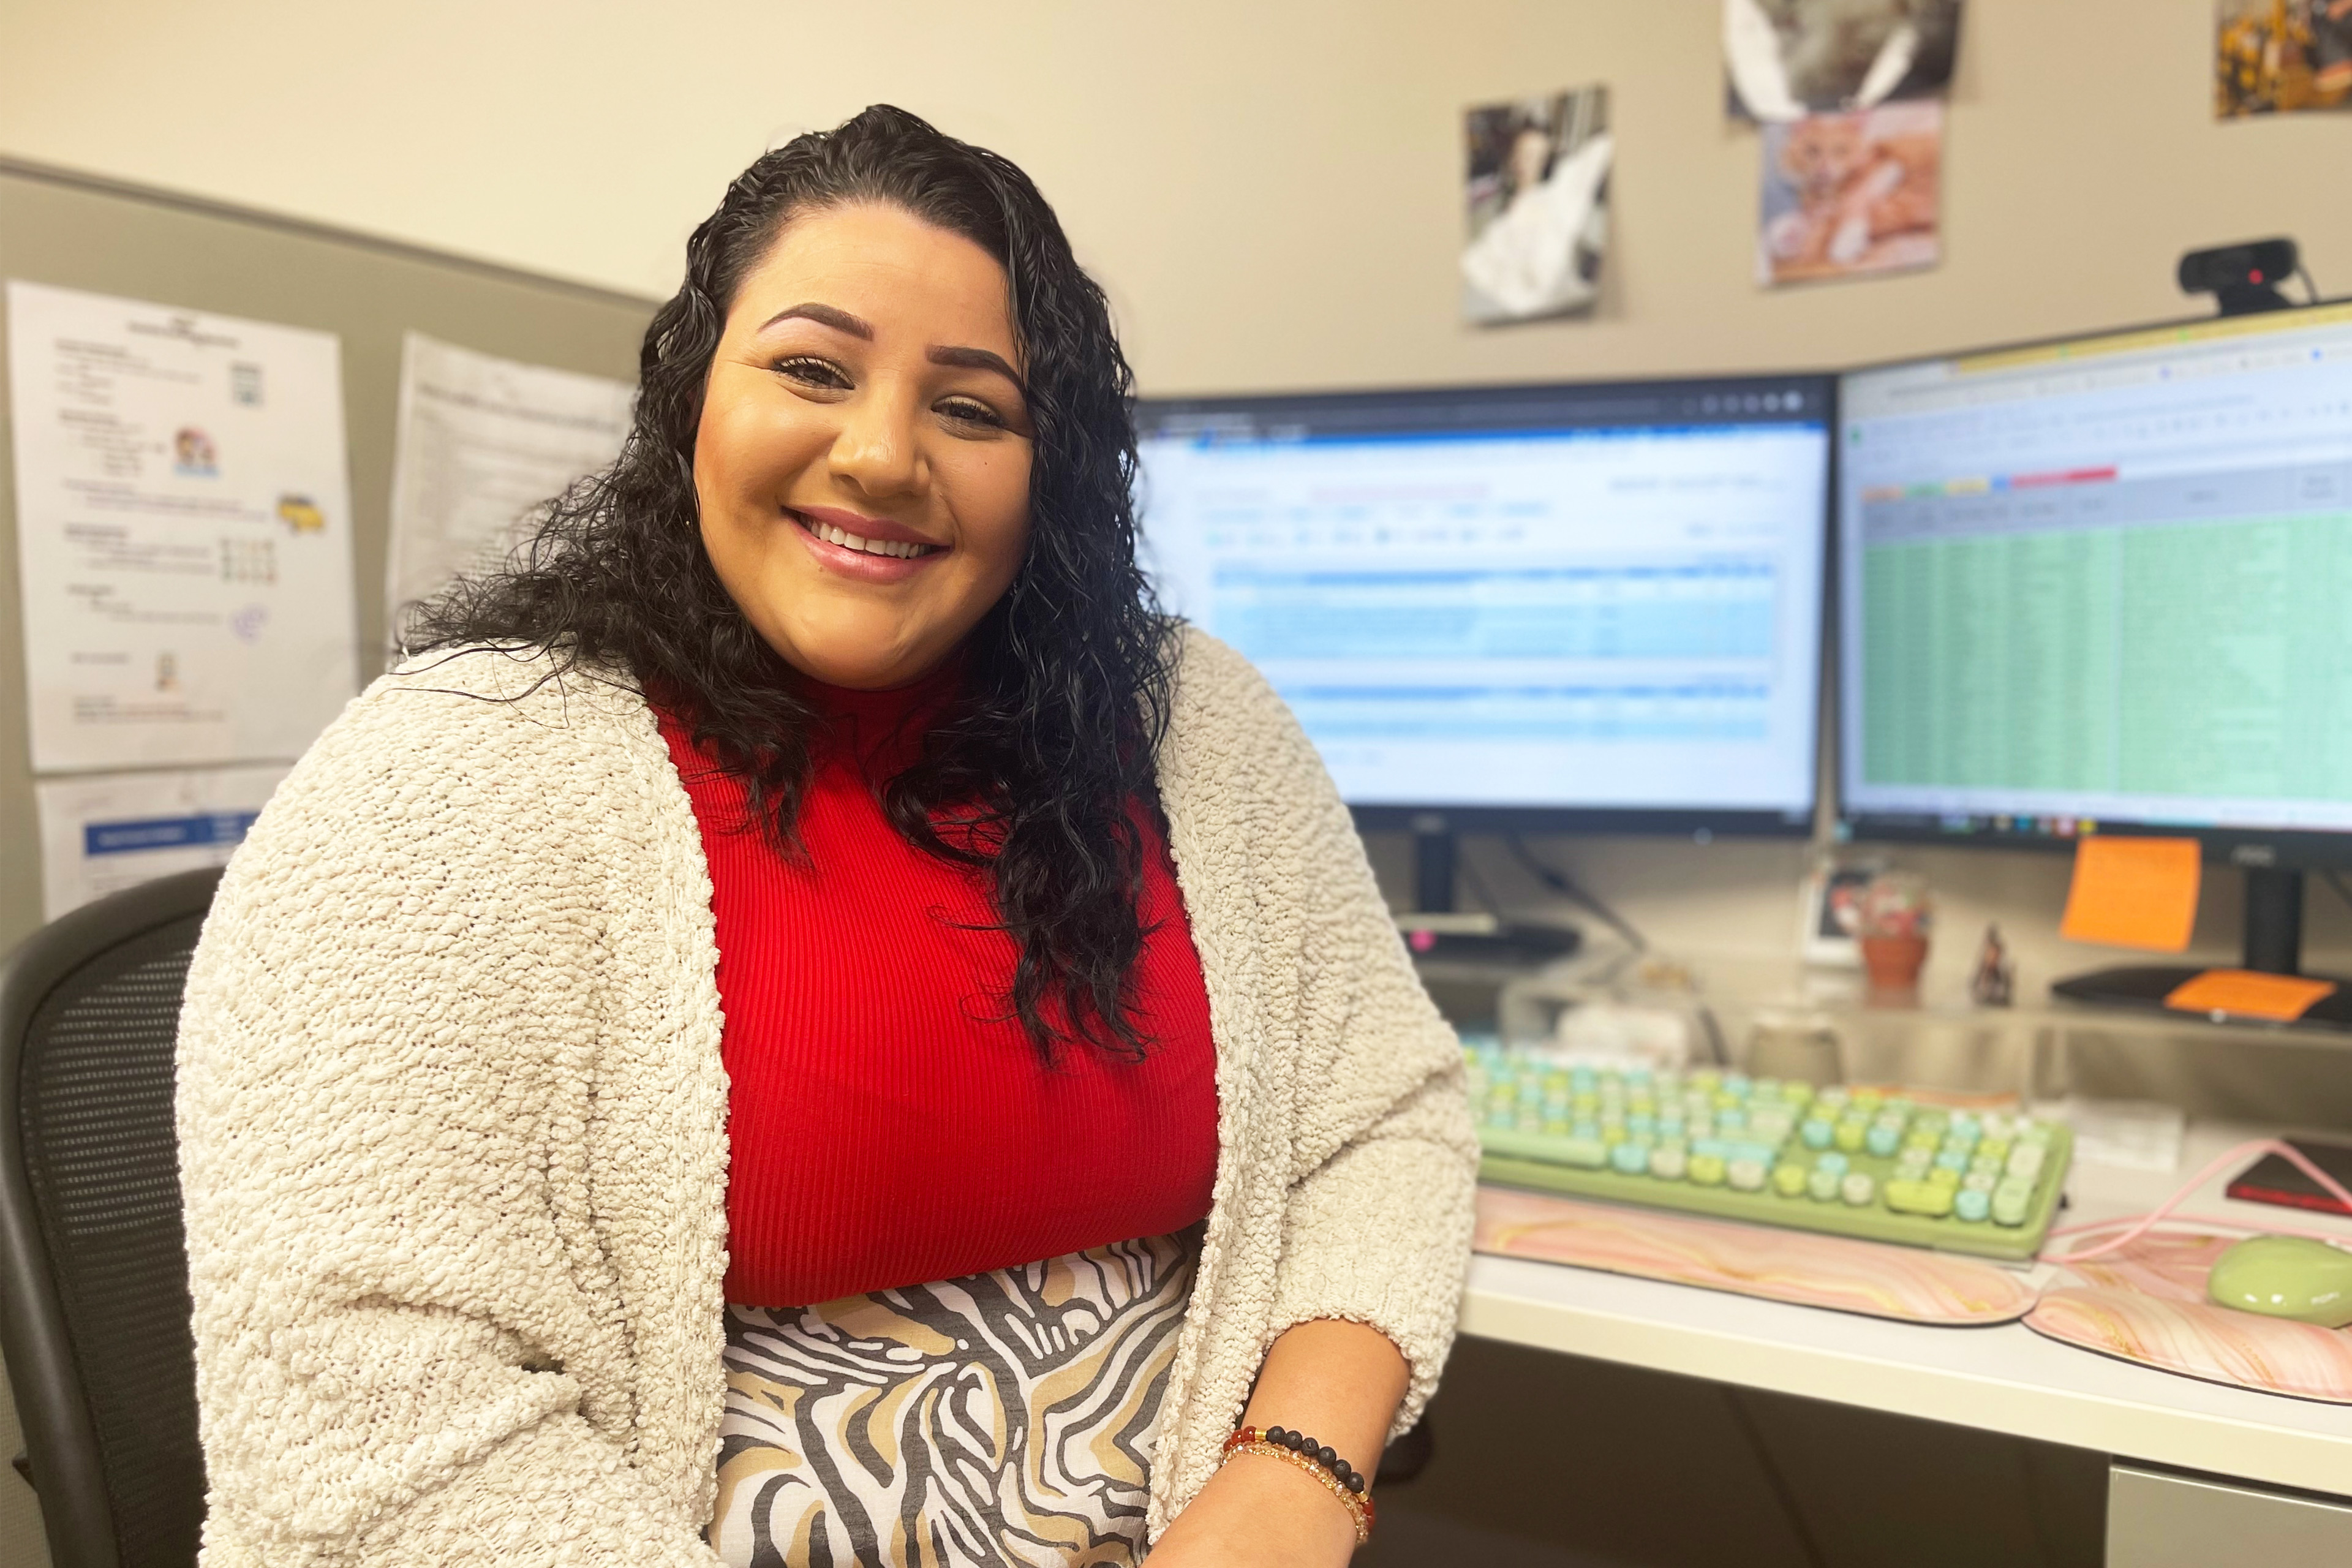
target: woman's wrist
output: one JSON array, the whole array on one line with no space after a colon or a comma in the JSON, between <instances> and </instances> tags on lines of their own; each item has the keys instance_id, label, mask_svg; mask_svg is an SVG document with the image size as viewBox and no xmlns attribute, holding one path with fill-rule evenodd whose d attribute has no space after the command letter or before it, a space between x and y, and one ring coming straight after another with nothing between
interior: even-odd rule
<instances>
[{"instance_id":1,"label":"woman's wrist","mask_svg":"<svg viewBox=\"0 0 2352 1568\"><path fill-rule=\"evenodd\" d=\"M1355 1528L1344 1508L1317 1479L1293 1464L1259 1453L1241 1452L1230 1456L1152 1549L1152 1563L1223 1568L1343 1568L1358 1548Z\"/></svg>"},{"instance_id":2,"label":"woman's wrist","mask_svg":"<svg viewBox=\"0 0 2352 1568\"><path fill-rule=\"evenodd\" d=\"M1312 1436L1276 1426L1262 1431L1245 1424L1228 1437L1223 1446L1222 1463L1246 1457L1265 1458L1300 1471L1328 1493L1348 1515L1357 1545L1369 1540L1375 1507L1369 1490L1370 1477L1354 1468L1328 1446L1319 1446Z\"/></svg>"}]
</instances>

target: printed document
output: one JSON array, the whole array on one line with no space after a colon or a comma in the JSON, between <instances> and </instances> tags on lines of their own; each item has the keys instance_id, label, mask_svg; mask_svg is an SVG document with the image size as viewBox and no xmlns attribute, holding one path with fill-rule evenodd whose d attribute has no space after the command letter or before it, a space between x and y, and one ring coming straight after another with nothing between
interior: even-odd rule
<instances>
[{"instance_id":1,"label":"printed document","mask_svg":"<svg viewBox=\"0 0 2352 1568\"><path fill-rule=\"evenodd\" d=\"M100 897L159 877L226 863L287 771L283 763L226 769L81 776L42 782L36 786L43 851L44 919L51 920Z\"/></svg>"},{"instance_id":2,"label":"printed document","mask_svg":"<svg viewBox=\"0 0 2352 1568\"><path fill-rule=\"evenodd\" d=\"M403 606L436 595L460 574L495 569L529 535L541 506L580 479L611 464L629 429L634 388L630 384L499 359L409 332L404 347L387 579L388 624L396 629Z\"/></svg>"},{"instance_id":3,"label":"printed document","mask_svg":"<svg viewBox=\"0 0 2352 1568\"><path fill-rule=\"evenodd\" d=\"M357 689L353 563L339 342L335 335L11 280L6 287L18 537L33 764L37 773L292 758L298 756Z\"/></svg>"}]
</instances>

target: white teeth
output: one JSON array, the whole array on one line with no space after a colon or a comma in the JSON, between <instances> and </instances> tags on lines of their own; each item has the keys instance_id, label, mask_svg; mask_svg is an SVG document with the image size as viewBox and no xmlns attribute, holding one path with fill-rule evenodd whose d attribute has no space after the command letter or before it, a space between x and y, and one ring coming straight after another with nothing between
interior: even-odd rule
<instances>
[{"instance_id":1,"label":"white teeth","mask_svg":"<svg viewBox=\"0 0 2352 1568\"><path fill-rule=\"evenodd\" d=\"M851 533L836 525L807 521L805 525L821 539L841 547L879 555L899 558L911 558L926 552L931 547L913 542L867 538Z\"/></svg>"}]
</instances>

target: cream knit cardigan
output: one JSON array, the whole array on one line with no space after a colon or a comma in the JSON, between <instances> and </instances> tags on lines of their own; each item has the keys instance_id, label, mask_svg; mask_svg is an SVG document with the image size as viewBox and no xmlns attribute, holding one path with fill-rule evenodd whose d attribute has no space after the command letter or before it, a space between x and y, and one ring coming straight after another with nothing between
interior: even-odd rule
<instances>
[{"instance_id":1,"label":"cream knit cardigan","mask_svg":"<svg viewBox=\"0 0 2352 1568\"><path fill-rule=\"evenodd\" d=\"M178 1112L209 1499L205 1565L716 1565L705 1542L721 1409L728 1104L709 886L695 816L642 699L527 654L477 649L387 675L351 705L283 784L227 871L191 969L180 1034ZM1271 1340L1296 1322L1340 1317L1382 1329L1412 1364L1406 1426L1433 1390L1451 1338L1466 1262L1475 1153L1455 1042L1417 984L1337 794L1286 707L1237 654L1186 633L1160 779L1180 884L1207 984L1218 1062L1220 1155L1205 1241L1158 1425L1149 1521L1155 1536L1208 1479Z\"/></svg>"}]
</instances>

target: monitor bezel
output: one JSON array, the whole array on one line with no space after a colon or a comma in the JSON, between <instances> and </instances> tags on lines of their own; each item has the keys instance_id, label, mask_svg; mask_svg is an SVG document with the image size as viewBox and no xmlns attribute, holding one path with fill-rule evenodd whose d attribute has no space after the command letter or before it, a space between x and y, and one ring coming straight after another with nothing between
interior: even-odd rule
<instances>
[{"instance_id":1,"label":"monitor bezel","mask_svg":"<svg viewBox=\"0 0 2352 1568\"><path fill-rule=\"evenodd\" d=\"M1825 704L1832 725L1826 795L1835 838L1840 843L1931 845L1959 848L2073 852L2082 836L2032 828L1948 826L1934 813L1858 812L1850 807L1844 717L1847 691L1843 622L1842 548L1830 562L1831 601L1823 650L1830 678ZM2205 860L2249 868L2294 869L2352 869L2352 830L2276 829L2095 817L2097 836L2197 839ZM1936 353L1888 358L1838 372L1836 449L1842 454L1847 435L1843 424L1848 378L1948 361L2021 353L2060 345L2236 321L2283 324L2306 312L2342 308L2352 299L2316 300L2249 316L2204 315L2169 318L2089 331L2055 334ZM1832 495L1832 537L1843 540L1843 485ZM2016 820L2039 823L2042 817L2011 814Z\"/></svg>"},{"instance_id":2,"label":"monitor bezel","mask_svg":"<svg viewBox=\"0 0 2352 1568\"><path fill-rule=\"evenodd\" d=\"M1134 408L1139 439L1147 410L1176 410L1209 414L1290 403L1347 404L1452 396L1497 400L1549 393L1595 393L1618 390L1652 397L1797 386L1821 395L1825 430L1826 468L1818 568L1821 582L1813 667L1816 688L1809 738L1811 789L1802 808L1659 807L1644 805L1348 802L1359 831L1566 834L1692 837L1810 838L1818 831L1825 798L1823 744L1830 718L1821 679L1828 658L1837 605L1833 574L1837 558L1839 392L1842 372L1815 370L1790 372L1295 391L1139 398ZM1730 421L1697 416L1703 423L1809 423L1801 418ZM1630 421L1620 428L1640 428L1644 421Z\"/></svg>"}]
</instances>

